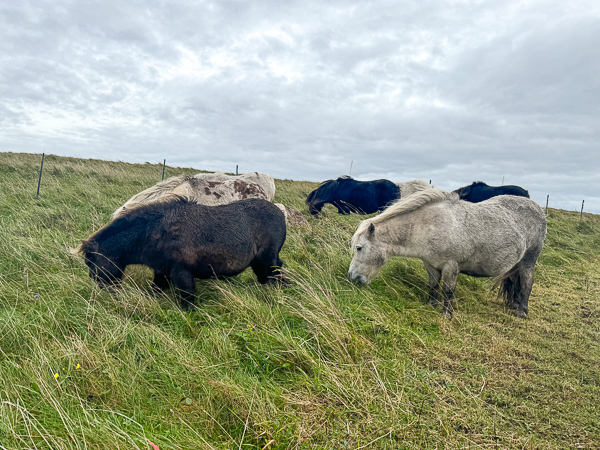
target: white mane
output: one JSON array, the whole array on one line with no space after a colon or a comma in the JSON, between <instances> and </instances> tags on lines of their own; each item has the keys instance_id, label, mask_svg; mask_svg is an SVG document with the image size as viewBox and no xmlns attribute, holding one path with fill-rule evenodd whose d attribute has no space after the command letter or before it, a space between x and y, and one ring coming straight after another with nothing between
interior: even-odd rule
<instances>
[{"instance_id":1,"label":"white mane","mask_svg":"<svg viewBox=\"0 0 600 450\"><path fill-rule=\"evenodd\" d=\"M405 198L400 199L387 208L384 212L377 216L365 220L360 223L352 239L352 245L354 248L356 240L362 235L371 224L379 224L397 216L411 212L423 207L429 204L442 202L459 198L458 194L437 189L428 189L417 192Z\"/></svg>"},{"instance_id":2,"label":"white mane","mask_svg":"<svg viewBox=\"0 0 600 450\"><path fill-rule=\"evenodd\" d=\"M423 180L413 180L405 182L396 183L400 190L400 198L404 198L408 196L412 195L417 192L424 190L434 189L435 187Z\"/></svg>"}]
</instances>

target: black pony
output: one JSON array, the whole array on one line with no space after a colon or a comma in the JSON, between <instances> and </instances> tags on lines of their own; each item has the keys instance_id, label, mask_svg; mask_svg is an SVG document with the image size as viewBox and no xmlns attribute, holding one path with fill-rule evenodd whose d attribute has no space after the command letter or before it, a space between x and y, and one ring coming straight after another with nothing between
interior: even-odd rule
<instances>
[{"instance_id":1,"label":"black pony","mask_svg":"<svg viewBox=\"0 0 600 450\"><path fill-rule=\"evenodd\" d=\"M385 179L381 179L370 181L358 181L348 176L344 176L336 179L328 180L323 182L314 190L309 194L306 200L310 213L314 215L320 212L325 203L329 203L337 207L339 214L348 214L352 212L360 214L368 214L384 210L386 206L395 200L400 197L400 191L397 185L390 181Z\"/></svg>"},{"instance_id":2,"label":"black pony","mask_svg":"<svg viewBox=\"0 0 600 450\"><path fill-rule=\"evenodd\" d=\"M474 203L482 202L496 196L503 195L509 195L520 196L530 198L528 191L516 185L496 186L490 186L483 182L479 181L475 181L470 185L459 188L453 191L459 195L460 199Z\"/></svg>"},{"instance_id":3,"label":"black pony","mask_svg":"<svg viewBox=\"0 0 600 450\"><path fill-rule=\"evenodd\" d=\"M125 267L132 264L143 264L154 270L153 290L158 293L171 285L181 293L183 309L191 308L195 291L195 278L206 278L237 275L250 266L262 284L282 281L279 271L282 265L279 254L286 237L286 225L284 215L274 204L262 199L249 199L218 206L207 206L179 197L169 201L152 203L127 211L82 242L75 252L82 252L91 277L102 287L112 287L122 279Z\"/></svg>"}]
</instances>

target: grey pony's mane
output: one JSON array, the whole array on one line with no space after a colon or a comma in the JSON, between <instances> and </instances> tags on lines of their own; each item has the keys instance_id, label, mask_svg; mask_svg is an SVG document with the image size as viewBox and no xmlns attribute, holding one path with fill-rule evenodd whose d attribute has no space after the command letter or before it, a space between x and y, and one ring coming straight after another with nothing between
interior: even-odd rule
<instances>
[{"instance_id":1,"label":"grey pony's mane","mask_svg":"<svg viewBox=\"0 0 600 450\"><path fill-rule=\"evenodd\" d=\"M416 210L430 204L437 203L449 200L459 200L458 194L437 189L427 189L416 193L403 199L402 198L391 205L385 211L379 215L365 220L360 223L352 239L352 248L356 247L356 242L359 236L363 234L371 224L376 225L402 215Z\"/></svg>"},{"instance_id":2,"label":"grey pony's mane","mask_svg":"<svg viewBox=\"0 0 600 450\"><path fill-rule=\"evenodd\" d=\"M428 189L433 189L436 187L430 184L423 180L410 180L412 181L402 182L396 183L400 190L400 198L406 197L420 191Z\"/></svg>"}]
</instances>

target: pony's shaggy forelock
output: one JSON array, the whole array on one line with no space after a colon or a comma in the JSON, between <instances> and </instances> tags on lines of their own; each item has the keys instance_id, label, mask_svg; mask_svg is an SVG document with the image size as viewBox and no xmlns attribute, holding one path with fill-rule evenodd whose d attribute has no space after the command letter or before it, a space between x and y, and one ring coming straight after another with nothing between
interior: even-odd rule
<instances>
[{"instance_id":1,"label":"pony's shaggy forelock","mask_svg":"<svg viewBox=\"0 0 600 450\"><path fill-rule=\"evenodd\" d=\"M370 226L368 225L381 223L398 216L418 209L429 204L450 200L459 200L458 194L437 189L429 189L417 192L405 198L402 198L392 204L383 212L376 216L361 222L353 236L351 243L353 253L358 239L366 230Z\"/></svg>"}]
</instances>

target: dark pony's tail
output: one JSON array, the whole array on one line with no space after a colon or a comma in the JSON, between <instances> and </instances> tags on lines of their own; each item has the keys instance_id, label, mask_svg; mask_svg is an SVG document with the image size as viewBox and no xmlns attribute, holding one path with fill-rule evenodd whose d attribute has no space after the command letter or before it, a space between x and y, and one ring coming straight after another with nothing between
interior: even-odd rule
<instances>
[{"instance_id":1,"label":"dark pony's tail","mask_svg":"<svg viewBox=\"0 0 600 450\"><path fill-rule=\"evenodd\" d=\"M499 287L498 296L497 298L504 298L508 307L512 306L517 294L521 292L522 288L521 283L521 278L518 269L518 265L515 265L513 268L503 275L497 277L491 290L493 290Z\"/></svg>"}]
</instances>

